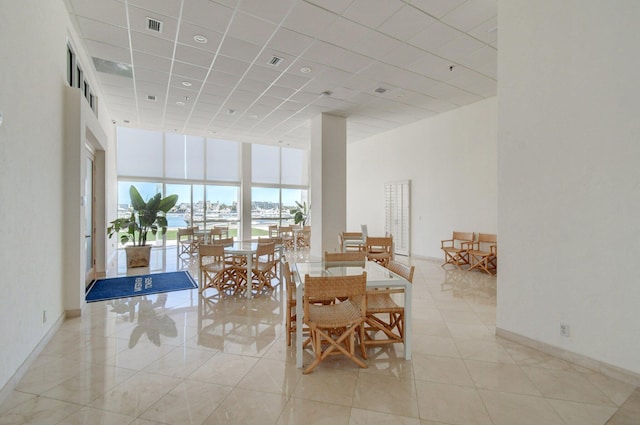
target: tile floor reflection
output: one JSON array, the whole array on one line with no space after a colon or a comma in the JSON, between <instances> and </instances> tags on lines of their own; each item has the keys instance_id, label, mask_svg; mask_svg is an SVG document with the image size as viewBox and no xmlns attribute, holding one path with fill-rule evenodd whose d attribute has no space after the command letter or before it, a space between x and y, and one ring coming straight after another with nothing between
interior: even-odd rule
<instances>
[{"instance_id":1,"label":"tile floor reflection","mask_svg":"<svg viewBox=\"0 0 640 425\"><path fill-rule=\"evenodd\" d=\"M323 361L310 376L295 367L295 346L286 347L283 286L279 284L272 293L248 300L241 297L218 297L212 290L203 297L193 290L88 304L81 317L66 321L0 409L0 424L176 424L224 424L261 425L308 424L499 425L528 424L603 425L625 404L625 413L613 417L618 425L640 422L633 413L640 397L630 397L635 387L495 336L496 278L481 273L442 269L438 262L405 259L415 265L413 312L413 361L404 361L401 346L370 349L369 369L360 369L350 361L338 358ZM175 248L153 251L152 273L187 268L197 280L196 262L176 261ZM121 256L109 265L109 276L127 273ZM288 254L295 259L304 261L304 251ZM306 353L305 364L312 356Z\"/></svg>"}]
</instances>

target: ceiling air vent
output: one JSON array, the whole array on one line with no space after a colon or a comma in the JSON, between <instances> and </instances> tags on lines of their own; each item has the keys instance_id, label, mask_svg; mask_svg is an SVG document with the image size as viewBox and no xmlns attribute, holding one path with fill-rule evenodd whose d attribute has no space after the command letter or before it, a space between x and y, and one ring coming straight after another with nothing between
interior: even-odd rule
<instances>
[{"instance_id":1,"label":"ceiling air vent","mask_svg":"<svg viewBox=\"0 0 640 425\"><path fill-rule=\"evenodd\" d=\"M156 101L157 99L155 95L148 95L147 98L147 100L152 101Z\"/></svg>"},{"instance_id":2,"label":"ceiling air vent","mask_svg":"<svg viewBox=\"0 0 640 425\"><path fill-rule=\"evenodd\" d=\"M283 58L282 57L274 56L268 61L269 65L276 66L278 66L283 60Z\"/></svg>"},{"instance_id":3,"label":"ceiling air vent","mask_svg":"<svg viewBox=\"0 0 640 425\"><path fill-rule=\"evenodd\" d=\"M163 32L162 31L162 22L158 20L148 17L146 19L146 26L147 30L159 33Z\"/></svg>"}]
</instances>

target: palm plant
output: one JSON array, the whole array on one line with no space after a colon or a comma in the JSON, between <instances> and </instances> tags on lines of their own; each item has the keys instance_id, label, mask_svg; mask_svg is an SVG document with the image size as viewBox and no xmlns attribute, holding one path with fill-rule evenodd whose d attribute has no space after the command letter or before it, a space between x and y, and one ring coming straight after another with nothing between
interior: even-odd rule
<instances>
[{"instance_id":1,"label":"palm plant","mask_svg":"<svg viewBox=\"0 0 640 425\"><path fill-rule=\"evenodd\" d=\"M136 187L132 185L129 192L132 206L130 216L117 219L111 222L107 230L109 238L123 230L125 231L120 234L120 241L123 245L132 240L134 246L142 246L146 245L147 237L149 230L155 236L159 230L163 236L166 232L168 224L165 214L171 210L176 204L178 199L178 195L170 195L164 198L158 193L145 202Z\"/></svg>"},{"instance_id":2,"label":"palm plant","mask_svg":"<svg viewBox=\"0 0 640 425\"><path fill-rule=\"evenodd\" d=\"M296 201L296 208L290 209L290 214L294 215L294 223L297 224L302 223L303 227L304 226L309 224L310 216L310 206L308 207L306 202L300 203Z\"/></svg>"}]
</instances>

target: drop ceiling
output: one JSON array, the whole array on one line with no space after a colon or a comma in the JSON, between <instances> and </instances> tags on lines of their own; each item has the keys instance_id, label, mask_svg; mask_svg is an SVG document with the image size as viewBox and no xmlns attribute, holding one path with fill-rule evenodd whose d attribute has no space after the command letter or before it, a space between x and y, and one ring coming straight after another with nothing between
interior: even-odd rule
<instances>
[{"instance_id":1,"label":"drop ceiling","mask_svg":"<svg viewBox=\"0 0 640 425\"><path fill-rule=\"evenodd\" d=\"M107 108L117 125L256 143L281 144L305 148L309 144L310 119L322 112L347 117L347 141L352 142L496 95L497 85L497 23L496 0L118 0L66 0L70 15L90 56L102 91L99 108Z\"/></svg>"}]
</instances>

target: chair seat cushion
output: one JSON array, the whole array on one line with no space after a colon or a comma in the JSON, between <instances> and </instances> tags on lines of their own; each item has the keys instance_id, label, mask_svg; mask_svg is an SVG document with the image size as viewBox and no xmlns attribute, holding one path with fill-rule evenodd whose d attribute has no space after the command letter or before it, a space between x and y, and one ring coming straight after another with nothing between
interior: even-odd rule
<instances>
[{"instance_id":1,"label":"chair seat cushion","mask_svg":"<svg viewBox=\"0 0 640 425\"><path fill-rule=\"evenodd\" d=\"M356 324L362 320L359 308L349 300L329 305L317 305L313 304L309 305L309 315L308 322L313 323L320 328L337 328L349 326Z\"/></svg>"},{"instance_id":2,"label":"chair seat cushion","mask_svg":"<svg viewBox=\"0 0 640 425\"><path fill-rule=\"evenodd\" d=\"M204 265L202 266L202 270L210 273L217 273L223 271L225 268L225 263L221 261L216 261Z\"/></svg>"}]
</instances>

